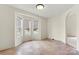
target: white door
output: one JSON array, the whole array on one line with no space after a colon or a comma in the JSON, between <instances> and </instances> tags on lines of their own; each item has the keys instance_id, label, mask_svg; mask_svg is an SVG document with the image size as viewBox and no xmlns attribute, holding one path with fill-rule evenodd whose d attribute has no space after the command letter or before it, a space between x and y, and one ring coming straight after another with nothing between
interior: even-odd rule
<instances>
[{"instance_id":1,"label":"white door","mask_svg":"<svg viewBox=\"0 0 79 59\"><path fill-rule=\"evenodd\" d=\"M33 20L32 23L32 40L39 40L40 36L39 25L39 24L38 20Z\"/></svg>"},{"instance_id":2,"label":"white door","mask_svg":"<svg viewBox=\"0 0 79 59\"><path fill-rule=\"evenodd\" d=\"M39 21L37 20L31 19L33 20L29 19L25 19L23 22L24 31L23 29L24 33L24 41L35 40L40 40L40 36L41 38L40 34Z\"/></svg>"},{"instance_id":3,"label":"white door","mask_svg":"<svg viewBox=\"0 0 79 59\"><path fill-rule=\"evenodd\" d=\"M18 16L16 16L15 25L15 46L17 46L23 42L23 21L22 17Z\"/></svg>"},{"instance_id":4,"label":"white door","mask_svg":"<svg viewBox=\"0 0 79 59\"><path fill-rule=\"evenodd\" d=\"M32 27L32 25L31 27L32 23L31 20L24 19L23 22L23 26L24 36L23 34L24 38L24 41L27 41L32 40L32 29L31 31Z\"/></svg>"}]
</instances>

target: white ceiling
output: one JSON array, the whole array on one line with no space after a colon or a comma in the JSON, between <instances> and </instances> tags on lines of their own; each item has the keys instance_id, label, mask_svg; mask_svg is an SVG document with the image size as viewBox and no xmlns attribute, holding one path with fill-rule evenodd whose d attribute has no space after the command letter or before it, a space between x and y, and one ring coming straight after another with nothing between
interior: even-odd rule
<instances>
[{"instance_id":1,"label":"white ceiling","mask_svg":"<svg viewBox=\"0 0 79 59\"><path fill-rule=\"evenodd\" d=\"M36 9L36 5L34 4L15 4L11 5L11 6L24 10L39 16L41 16L45 18L49 18L54 17L60 15L66 11L74 5L70 4L45 4L45 8L44 9L39 11L39 10Z\"/></svg>"}]
</instances>

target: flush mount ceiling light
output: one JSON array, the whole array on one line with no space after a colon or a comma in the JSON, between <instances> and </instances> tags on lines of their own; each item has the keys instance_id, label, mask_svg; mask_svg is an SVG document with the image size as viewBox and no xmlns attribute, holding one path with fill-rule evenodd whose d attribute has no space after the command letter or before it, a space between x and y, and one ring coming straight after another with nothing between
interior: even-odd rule
<instances>
[{"instance_id":1,"label":"flush mount ceiling light","mask_svg":"<svg viewBox=\"0 0 79 59\"><path fill-rule=\"evenodd\" d=\"M42 4L37 4L36 7L38 10L42 10L44 7L44 5Z\"/></svg>"}]
</instances>

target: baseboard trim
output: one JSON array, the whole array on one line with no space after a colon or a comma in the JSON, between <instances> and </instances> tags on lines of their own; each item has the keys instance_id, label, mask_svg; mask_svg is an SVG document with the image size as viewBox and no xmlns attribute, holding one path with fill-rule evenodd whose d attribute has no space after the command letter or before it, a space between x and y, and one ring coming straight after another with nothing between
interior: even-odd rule
<instances>
[{"instance_id":1,"label":"baseboard trim","mask_svg":"<svg viewBox=\"0 0 79 59\"><path fill-rule=\"evenodd\" d=\"M0 50L0 52L10 49L13 49L11 48L8 48ZM14 47L13 46L13 48L14 48Z\"/></svg>"}]
</instances>

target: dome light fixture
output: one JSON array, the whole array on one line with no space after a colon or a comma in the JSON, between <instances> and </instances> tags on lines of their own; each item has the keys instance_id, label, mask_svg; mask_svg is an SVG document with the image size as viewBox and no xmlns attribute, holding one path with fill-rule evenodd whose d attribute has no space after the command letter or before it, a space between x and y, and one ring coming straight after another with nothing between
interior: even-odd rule
<instances>
[{"instance_id":1,"label":"dome light fixture","mask_svg":"<svg viewBox=\"0 0 79 59\"><path fill-rule=\"evenodd\" d=\"M42 10L44 7L44 5L42 4L37 4L36 7L38 10Z\"/></svg>"}]
</instances>

